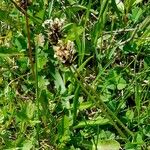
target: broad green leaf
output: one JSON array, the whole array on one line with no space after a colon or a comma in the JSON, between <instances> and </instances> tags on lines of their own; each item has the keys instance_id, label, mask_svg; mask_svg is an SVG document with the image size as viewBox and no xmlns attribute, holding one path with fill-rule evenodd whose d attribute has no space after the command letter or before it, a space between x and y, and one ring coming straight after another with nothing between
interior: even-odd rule
<instances>
[{"instance_id":1,"label":"broad green leaf","mask_svg":"<svg viewBox=\"0 0 150 150\"><path fill-rule=\"evenodd\" d=\"M62 91L60 92L63 93L66 91L66 88L63 80L58 70L56 70L55 73L55 84L57 89Z\"/></svg>"},{"instance_id":2,"label":"broad green leaf","mask_svg":"<svg viewBox=\"0 0 150 150\"><path fill-rule=\"evenodd\" d=\"M74 0L68 0L68 1L70 4L71 5L75 4L77 2Z\"/></svg>"},{"instance_id":3,"label":"broad green leaf","mask_svg":"<svg viewBox=\"0 0 150 150\"><path fill-rule=\"evenodd\" d=\"M115 84L109 84L107 87L108 89L115 90L116 88Z\"/></svg>"},{"instance_id":4,"label":"broad green leaf","mask_svg":"<svg viewBox=\"0 0 150 150\"><path fill-rule=\"evenodd\" d=\"M133 110L127 110L126 115L127 119L132 120L134 116L134 114Z\"/></svg>"},{"instance_id":5,"label":"broad green leaf","mask_svg":"<svg viewBox=\"0 0 150 150\"><path fill-rule=\"evenodd\" d=\"M27 104L26 113L29 119L32 119L34 115L35 107L35 105L31 102L30 102Z\"/></svg>"},{"instance_id":6,"label":"broad green leaf","mask_svg":"<svg viewBox=\"0 0 150 150\"><path fill-rule=\"evenodd\" d=\"M132 11L132 19L134 22L135 23L136 23L142 14L143 12L141 8L135 7Z\"/></svg>"},{"instance_id":7,"label":"broad green leaf","mask_svg":"<svg viewBox=\"0 0 150 150\"><path fill-rule=\"evenodd\" d=\"M135 0L134 5L142 2L144 0Z\"/></svg>"},{"instance_id":8,"label":"broad green leaf","mask_svg":"<svg viewBox=\"0 0 150 150\"><path fill-rule=\"evenodd\" d=\"M63 145L61 145L62 144L70 140L70 132L69 127L70 127L72 123L70 121L69 117L65 115L65 117L64 115L60 122L58 126L58 131L59 139L60 141L60 146L63 147Z\"/></svg>"},{"instance_id":9,"label":"broad green leaf","mask_svg":"<svg viewBox=\"0 0 150 150\"><path fill-rule=\"evenodd\" d=\"M22 53L20 53L14 50L13 52L13 49L4 47L2 48L3 47L1 47L0 52L0 57L5 57L18 56L24 56L24 54ZM3 49L5 50L3 51L1 51ZM12 50L12 51L11 52L11 50Z\"/></svg>"},{"instance_id":10,"label":"broad green leaf","mask_svg":"<svg viewBox=\"0 0 150 150\"><path fill-rule=\"evenodd\" d=\"M32 142L30 140L26 140L28 141L25 141L23 145L22 150L31 150L33 146Z\"/></svg>"},{"instance_id":11,"label":"broad green leaf","mask_svg":"<svg viewBox=\"0 0 150 150\"><path fill-rule=\"evenodd\" d=\"M127 84L126 85L126 81L122 78L120 78L117 85L118 90L121 90L125 88Z\"/></svg>"},{"instance_id":12,"label":"broad green leaf","mask_svg":"<svg viewBox=\"0 0 150 150\"><path fill-rule=\"evenodd\" d=\"M119 10L122 12L124 11L124 5L122 1L120 0L116 0L116 4Z\"/></svg>"},{"instance_id":13,"label":"broad green leaf","mask_svg":"<svg viewBox=\"0 0 150 150\"><path fill-rule=\"evenodd\" d=\"M44 69L44 67L46 64L48 60L47 55L47 53L44 53L42 50L40 53L39 51L38 58L38 68L39 70Z\"/></svg>"},{"instance_id":14,"label":"broad green leaf","mask_svg":"<svg viewBox=\"0 0 150 150\"><path fill-rule=\"evenodd\" d=\"M34 17L39 18L37 19L43 20L45 13L44 15L45 11L46 10L42 9L37 13L36 14Z\"/></svg>"},{"instance_id":15,"label":"broad green leaf","mask_svg":"<svg viewBox=\"0 0 150 150\"><path fill-rule=\"evenodd\" d=\"M102 140L98 142L97 146L97 150L119 150L120 148L120 144L115 140ZM95 150L96 148L94 144L92 150Z\"/></svg>"},{"instance_id":16,"label":"broad green leaf","mask_svg":"<svg viewBox=\"0 0 150 150\"><path fill-rule=\"evenodd\" d=\"M47 89L47 86L49 83L48 79L45 79L45 76L39 76L38 80L39 82L38 86L39 84L39 89L42 90Z\"/></svg>"},{"instance_id":17,"label":"broad green leaf","mask_svg":"<svg viewBox=\"0 0 150 150\"><path fill-rule=\"evenodd\" d=\"M78 37L83 33L84 29L82 26L78 26L74 25L69 32L66 38L66 40L71 40L72 41L76 40L76 36L78 36Z\"/></svg>"},{"instance_id":18,"label":"broad green leaf","mask_svg":"<svg viewBox=\"0 0 150 150\"><path fill-rule=\"evenodd\" d=\"M91 120L83 121L79 122L75 127L74 125L75 130L77 128L83 128L87 126L93 126L100 125L104 125L109 124L109 120L102 117L99 117L95 120Z\"/></svg>"},{"instance_id":19,"label":"broad green leaf","mask_svg":"<svg viewBox=\"0 0 150 150\"><path fill-rule=\"evenodd\" d=\"M138 133L136 138L136 142L141 145L144 143L143 138L142 140L142 135Z\"/></svg>"},{"instance_id":20,"label":"broad green leaf","mask_svg":"<svg viewBox=\"0 0 150 150\"><path fill-rule=\"evenodd\" d=\"M84 102L80 104L79 108L80 110L84 110L91 107L93 105L92 102Z\"/></svg>"}]
</instances>

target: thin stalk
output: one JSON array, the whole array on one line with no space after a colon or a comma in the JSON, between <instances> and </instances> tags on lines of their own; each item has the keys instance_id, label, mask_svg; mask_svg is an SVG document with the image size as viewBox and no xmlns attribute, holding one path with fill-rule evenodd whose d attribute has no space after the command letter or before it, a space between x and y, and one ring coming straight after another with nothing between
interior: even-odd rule
<instances>
[{"instance_id":1,"label":"thin stalk","mask_svg":"<svg viewBox=\"0 0 150 150\"><path fill-rule=\"evenodd\" d=\"M30 32L29 19L29 15L27 13L27 8L25 9L21 8L15 1L11 0L10 0L15 6L19 11L23 13L25 17L26 23L27 36L28 42L29 54L29 58L31 66L33 76L35 79L34 65L32 58L32 52L31 43ZM27 0L26 2L26 8L27 6Z\"/></svg>"},{"instance_id":2,"label":"thin stalk","mask_svg":"<svg viewBox=\"0 0 150 150\"><path fill-rule=\"evenodd\" d=\"M29 58L31 66L33 76L35 79L34 65L32 58L32 52L31 43L30 32L29 21L26 10L25 12L26 24L27 34L28 42L29 54Z\"/></svg>"},{"instance_id":3,"label":"thin stalk","mask_svg":"<svg viewBox=\"0 0 150 150\"><path fill-rule=\"evenodd\" d=\"M20 12L22 12L25 16L26 11L22 8L19 6L18 5L15 1L11 0L10 0Z\"/></svg>"},{"instance_id":4,"label":"thin stalk","mask_svg":"<svg viewBox=\"0 0 150 150\"><path fill-rule=\"evenodd\" d=\"M35 80L35 86L36 94L36 98L35 98L37 103L38 119L38 120L40 119L39 104L39 97L38 82L38 65L37 67L38 61L38 47L36 47L35 54L35 71L34 70L34 66L32 52L31 44L30 31L29 21L27 13L27 9L25 12L26 24L27 33L28 41L29 54L29 58L31 66L33 76ZM40 148L40 139L39 135L40 127L38 122L37 127L37 133L38 145ZM34 72L36 71L36 73Z\"/></svg>"},{"instance_id":5,"label":"thin stalk","mask_svg":"<svg viewBox=\"0 0 150 150\"><path fill-rule=\"evenodd\" d=\"M35 82L36 96L37 111L38 113L38 120L40 120L40 116L39 101L39 96L38 81L38 64L37 66L38 62L38 50L36 47L35 54ZM37 134L38 144L40 148L40 139L39 135L40 127L38 122L37 127Z\"/></svg>"},{"instance_id":6,"label":"thin stalk","mask_svg":"<svg viewBox=\"0 0 150 150\"><path fill-rule=\"evenodd\" d=\"M120 43L119 42L119 46L121 46L127 43L128 43L133 39L137 32L139 28L139 25L137 25L130 38Z\"/></svg>"},{"instance_id":7,"label":"thin stalk","mask_svg":"<svg viewBox=\"0 0 150 150\"><path fill-rule=\"evenodd\" d=\"M76 120L78 107L78 101L79 95L80 87L78 84L77 87L75 91L75 95L73 101L73 124L76 124Z\"/></svg>"},{"instance_id":8,"label":"thin stalk","mask_svg":"<svg viewBox=\"0 0 150 150\"><path fill-rule=\"evenodd\" d=\"M12 2L19 11L25 15L26 12L27 17L29 17L36 22L39 27L40 22L34 17L29 14L22 8L14 1L12 0L9 1Z\"/></svg>"},{"instance_id":9,"label":"thin stalk","mask_svg":"<svg viewBox=\"0 0 150 150\"><path fill-rule=\"evenodd\" d=\"M29 18L30 16L28 15L27 10L27 0L26 3L26 9L21 8L15 1L11 0L10 0L15 6L18 10L24 14L26 22L27 37L28 41L29 54L29 58L31 66L32 73L35 80L35 84L36 96L37 107L38 113L38 121L40 117L39 106L39 97L38 82L38 66L37 68L38 58L37 60L38 56L38 50L36 47L35 62L35 66L36 72L35 74L34 67L32 52L31 43L30 33ZM40 128L38 123L37 125L37 134L38 144L40 148L39 134ZM31 17L33 20L34 18L31 15Z\"/></svg>"}]
</instances>

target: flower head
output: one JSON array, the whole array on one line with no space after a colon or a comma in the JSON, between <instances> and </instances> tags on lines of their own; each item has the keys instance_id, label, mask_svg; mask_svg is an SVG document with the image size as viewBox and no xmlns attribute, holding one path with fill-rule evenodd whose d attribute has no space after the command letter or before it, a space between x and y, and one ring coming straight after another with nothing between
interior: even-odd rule
<instances>
[{"instance_id":1,"label":"flower head","mask_svg":"<svg viewBox=\"0 0 150 150\"><path fill-rule=\"evenodd\" d=\"M48 37L48 38L51 43L56 45L58 41L62 36L61 30L64 24L64 19L60 19L56 18L53 20L51 19L45 20L43 24L42 25L45 29L47 33Z\"/></svg>"},{"instance_id":2,"label":"flower head","mask_svg":"<svg viewBox=\"0 0 150 150\"><path fill-rule=\"evenodd\" d=\"M72 63L74 57L75 51L74 42L73 42L69 40L66 42L61 41L63 40L59 40L57 45L55 46L53 46L53 48L55 53L54 57L58 58L58 60L65 64L66 63L70 63L68 64Z\"/></svg>"}]
</instances>

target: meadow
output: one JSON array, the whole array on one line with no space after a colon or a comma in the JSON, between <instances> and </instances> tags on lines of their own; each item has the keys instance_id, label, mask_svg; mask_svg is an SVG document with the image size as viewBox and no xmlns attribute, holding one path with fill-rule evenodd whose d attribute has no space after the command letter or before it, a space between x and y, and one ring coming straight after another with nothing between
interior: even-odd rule
<instances>
[{"instance_id":1,"label":"meadow","mask_svg":"<svg viewBox=\"0 0 150 150\"><path fill-rule=\"evenodd\" d=\"M150 1L146 0L15 0L1 0L0 3L0 149L5 150L106 150L150 150Z\"/></svg>"}]
</instances>

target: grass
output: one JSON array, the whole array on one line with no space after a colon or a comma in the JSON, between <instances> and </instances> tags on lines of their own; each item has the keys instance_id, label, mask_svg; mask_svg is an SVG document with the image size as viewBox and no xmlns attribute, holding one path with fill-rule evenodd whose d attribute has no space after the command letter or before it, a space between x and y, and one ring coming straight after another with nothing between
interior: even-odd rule
<instances>
[{"instance_id":1,"label":"grass","mask_svg":"<svg viewBox=\"0 0 150 150\"><path fill-rule=\"evenodd\" d=\"M128 150L150 150L150 130L149 121L150 109L149 78L150 64L149 60L150 48L150 34L149 1L126 0L123 2L115 0L86 1L82 0L78 1L74 0L59 1L38 1L34 0L27 5L20 2L3 0L0 5L0 72L0 149L21 149L25 150L36 149L73 150L77 149L94 150L119 150L120 148Z\"/></svg>"}]
</instances>

